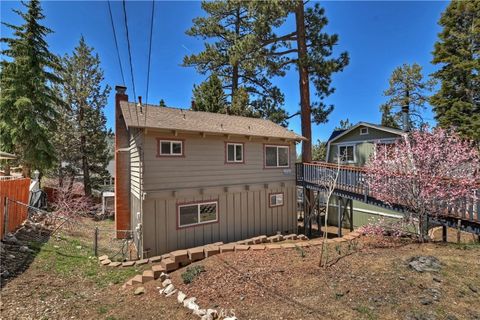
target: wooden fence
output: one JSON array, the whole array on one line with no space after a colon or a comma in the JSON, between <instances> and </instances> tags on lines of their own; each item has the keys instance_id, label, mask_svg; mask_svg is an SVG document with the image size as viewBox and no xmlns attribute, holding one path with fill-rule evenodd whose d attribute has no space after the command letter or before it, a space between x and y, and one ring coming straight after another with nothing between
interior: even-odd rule
<instances>
[{"instance_id":1,"label":"wooden fence","mask_svg":"<svg viewBox=\"0 0 480 320\"><path fill-rule=\"evenodd\" d=\"M27 218L28 211L26 206L10 201L6 202L6 198L23 203L27 204L29 200L29 194L30 178L19 178L21 179L3 180L0 181L0 237L2 238L6 233L15 231Z\"/></svg>"}]
</instances>

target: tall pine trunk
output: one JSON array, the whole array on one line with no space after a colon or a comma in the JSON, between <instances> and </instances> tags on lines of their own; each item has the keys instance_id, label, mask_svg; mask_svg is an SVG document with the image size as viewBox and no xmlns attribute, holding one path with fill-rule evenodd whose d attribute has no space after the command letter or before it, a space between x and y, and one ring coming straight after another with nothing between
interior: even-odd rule
<instances>
[{"instance_id":1,"label":"tall pine trunk","mask_svg":"<svg viewBox=\"0 0 480 320\"><path fill-rule=\"evenodd\" d=\"M312 158L311 123L311 107L310 102L309 81L308 64L307 66L308 57L306 41L305 23L304 14L304 4L302 0L298 1L298 3L295 14L296 20L297 37L298 57L300 96L301 112L302 134L307 140L302 142L302 162L311 162Z\"/></svg>"},{"instance_id":2,"label":"tall pine trunk","mask_svg":"<svg viewBox=\"0 0 480 320\"><path fill-rule=\"evenodd\" d=\"M239 66L237 61L235 61L232 67L232 82L231 87L231 105L235 104L234 103L234 100L238 89L239 77ZM239 38L240 34L240 21L241 17L240 16L240 8L239 6L236 10L235 32L236 38ZM227 114L230 114L230 107L227 107Z\"/></svg>"},{"instance_id":3,"label":"tall pine trunk","mask_svg":"<svg viewBox=\"0 0 480 320\"><path fill-rule=\"evenodd\" d=\"M79 124L82 131L80 138L80 151L82 162L83 179L84 189L84 193L87 197L91 195L91 189L90 176L89 167L86 148L86 138L84 124L84 107L80 105L79 116Z\"/></svg>"},{"instance_id":4,"label":"tall pine trunk","mask_svg":"<svg viewBox=\"0 0 480 320\"><path fill-rule=\"evenodd\" d=\"M306 38L304 11L304 4L303 0L297 1L297 6L295 14L296 22L298 56L299 81L301 112L301 121L302 135L308 140L302 141L302 162L312 162L312 150L311 127L311 116L310 93L309 89L308 56ZM311 189L305 189L304 200L305 204L304 205L304 221L308 221L307 225L304 224L305 229L308 225L308 235L312 236L312 223L311 219L314 195Z\"/></svg>"}]
</instances>

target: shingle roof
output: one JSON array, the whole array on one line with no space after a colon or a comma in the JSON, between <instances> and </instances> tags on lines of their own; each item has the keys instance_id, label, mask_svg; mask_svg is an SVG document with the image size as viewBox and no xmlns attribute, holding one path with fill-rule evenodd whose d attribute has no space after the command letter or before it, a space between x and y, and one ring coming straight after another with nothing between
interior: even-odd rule
<instances>
[{"instance_id":1,"label":"shingle roof","mask_svg":"<svg viewBox=\"0 0 480 320\"><path fill-rule=\"evenodd\" d=\"M327 141L329 141L333 139L339 135L346 131L346 129L342 129L344 130L334 130L331 135Z\"/></svg>"},{"instance_id":2,"label":"shingle roof","mask_svg":"<svg viewBox=\"0 0 480 320\"><path fill-rule=\"evenodd\" d=\"M148 128L153 128L207 133L224 134L233 134L251 136L279 138L297 140L305 140L305 138L287 129L268 120L214 113L187 110L167 107L163 107L148 105L143 105L140 113L140 108L134 103L122 101L120 105L127 127Z\"/></svg>"}]
</instances>

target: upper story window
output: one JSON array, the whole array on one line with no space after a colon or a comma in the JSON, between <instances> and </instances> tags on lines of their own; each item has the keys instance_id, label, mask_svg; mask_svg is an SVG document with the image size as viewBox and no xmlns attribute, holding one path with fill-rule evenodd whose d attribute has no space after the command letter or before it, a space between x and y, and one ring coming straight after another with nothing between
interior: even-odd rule
<instances>
[{"instance_id":1,"label":"upper story window","mask_svg":"<svg viewBox=\"0 0 480 320\"><path fill-rule=\"evenodd\" d=\"M157 139L158 143L157 156L183 156L183 141L181 140L171 140Z\"/></svg>"},{"instance_id":2,"label":"upper story window","mask_svg":"<svg viewBox=\"0 0 480 320\"><path fill-rule=\"evenodd\" d=\"M363 127L361 128L360 129L360 135L367 135L369 133L368 128L369 127Z\"/></svg>"},{"instance_id":3,"label":"upper story window","mask_svg":"<svg viewBox=\"0 0 480 320\"><path fill-rule=\"evenodd\" d=\"M244 144L242 143L226 143L226 162L229 163L244 163Z\"/></svg>"},{"instance_id":4,"label":"upper story window","mask_svg":"<svg viewBox=\"0 0 480 320\"><path fill-rule=\"evenodd\" d=\"M218 201L212 201L210 202L205 202L193 203L178 205L178 227L184 227L191 226L208 223L217 222L218 220Z\"/></svg>"},{"instance_id":5,"label":"upper story window","mask_svg":"<svg viewBox=\"0 0 480 320\"><path fill-rule=\"evenodd\" d=\"M354 163L355 161L355 145L347 145L343 146L338 146L338 155L340 158L341 162Z\"/></svg>"},{"instance_id":6,"label":"upper story window","mask_svg":"<svg viewBox=\"0 0 480 320\"><path fill-rule=\"evenodd\" d=\"M265 168L284 168L289 167L289 146L267 145L266 144L264 149L265 155L264 154L265 159Z\"/></svg>"}]
</instances>

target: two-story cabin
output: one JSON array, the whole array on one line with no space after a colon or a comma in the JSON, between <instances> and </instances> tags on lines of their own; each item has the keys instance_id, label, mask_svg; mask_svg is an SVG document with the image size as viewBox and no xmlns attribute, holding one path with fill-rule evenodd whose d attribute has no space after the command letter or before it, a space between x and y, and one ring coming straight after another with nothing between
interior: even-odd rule
<instances>
[{"instance_id":1,"label":"two-story cabin","mask_svg":"<svg viewBox=\"0 0 480 320\"><path fill-rule=\"evenodd\" d=\"M177 249L192 247L219 241L227 243L259 235L296 232L296 193L295 174L296 144L304 138L287 129L267 120L131 103L125 93L126 88L117 86L116 101L115 182L116 204L116 230L133 230L135 245L140 255L145 256L157 255Z\"/></svg>"},{"instance_id":2,"label":"two-story cabin","mask_svg":"<svg viewBox=\"0 0 480 320\"><path fill-rule=\"evenodd\" d=\"M363 167L376 150L375 145L382 144L393 144L405 134L402 130L397 129L365 122L361 122L345 130L335 130L331 135L327 143L327 149L326 162L335 163L339 162L338 156L341 155L340 162L343 165ZM354 227L361 226L379 218L393 219L402 217L400 213L389 209L367 204L360 201L353 201L353 223ZM334 225L338 225L338 206L342 206L342 202L337 197L333 196L329 205L329 224Z\"/></svg>"}]
</instances>

